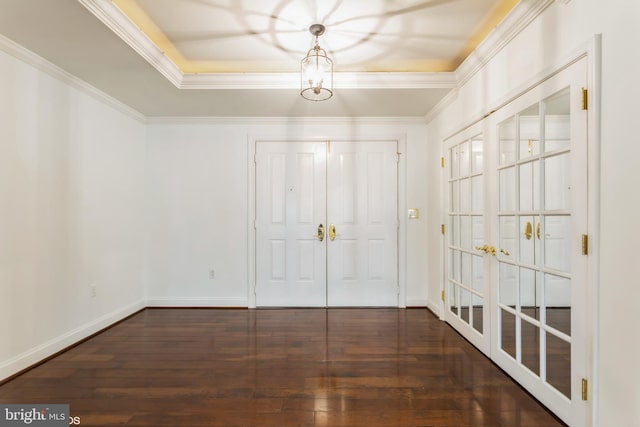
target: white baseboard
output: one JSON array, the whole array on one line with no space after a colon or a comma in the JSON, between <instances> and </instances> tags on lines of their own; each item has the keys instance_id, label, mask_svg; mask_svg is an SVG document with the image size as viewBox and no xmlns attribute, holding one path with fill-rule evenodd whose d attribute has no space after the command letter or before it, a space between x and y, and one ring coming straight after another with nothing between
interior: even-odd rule
<instances>
[{"instance_id":1,"label":"white baseboard","mask_svg":"<svg viewBox=\"0 0 640 427\"><path fill-rule=\"evenodd\" d=\"M427 300L427 308L440 318L442 314L441 312L440 303L429 300L428 302Z\"/></svg>"},{"instance_id":2,"label":"white baseboard","mask_svg":"<svg viewBox=\"0 0 640 427\"><path fill-rule=\"evenodd\" d=\"M426 307L428 302L427 299L423 298L416 298L410 299L412 298L407 298L406 303L406 307Z\"/></svg>"},{"instance_id":3,"label":"white baseboard","mask_svg":"<svg viewBox=\"0 0 640 427\"><path fill-rule=\"evenodd\" d=\"M140 301L109 313L79 327L59 336L49 340L20 354L0 364L0 381L42 361L48 357L76 343L144 308L146 303L141 299Z\"/></svg>"},{"instance_id":4,"label":"white baseboard","mask_svg":"<svg viewBox=\"0 0 640 427\"><path fill-rule=\"evenodd\" d=\"M248 302L246 298L215 298L193 297L149 297L146 302L146 307L150 308L155 307L207 307L218 308L223 307L244 308L248 308Z\"/></svg>"}]
</instances>

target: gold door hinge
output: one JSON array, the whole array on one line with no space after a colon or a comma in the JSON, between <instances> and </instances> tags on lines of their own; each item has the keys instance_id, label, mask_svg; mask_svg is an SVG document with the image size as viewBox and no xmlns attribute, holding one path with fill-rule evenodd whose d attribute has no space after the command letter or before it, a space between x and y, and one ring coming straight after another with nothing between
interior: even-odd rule
<instances>
[{"instance_id":1,"label":"gold door hinge","mask_svg":"<svg viewBox=\"0 0 640 427\"><path fill-rule=\"evenodd\" d=\"M582 242L581 246L582 250L582 255L588 255L588 235L584 234L582 236Z\"/></svg>"},{"instance_id":2,"label":"gold door hinge","mask_svg":"<svg viewBox=\"0 0 640 427\"><path fill-rule=\"evenodd\" d=\"M441 297L442 301L445 301L445 292L443 289L441 292Z\"/></svg>"},{"instance_id":3,"label":"gold door hinge","mask_svg":"<svg viewBox=\"0 0 640 427\"><path fill-rule=\"evenodd\" d=\"M444 236L445 232L445 224L441 224L441 234L443 234Z\"/></svg>"},{"instance_id":4,"label":"gold door hinge","mask_svg":"<svg viewBox=\"0 0 640 427\"><path fill-rule=\"evenodd\" d=\"M441 157L441 167L444 168L445 166L445 158L443 157Z\"/></svg>"},{"instance_id":5,"label":"gold door hinge","mask_svg":"<svg viewBox=\"0 0 640 427\"><path fill-rule=\"evenodd\" d=\"M327 152L330 153L331 151L331 141L329 141L331 140L327 141Z\"/></svg>"},{"instance_id":6,"label":"gold door hinge","mask_svg":"<svg viewBox=\"0 0 640 427\"><path fill-rule=\"evenodd\" d=\"M588 110L588 91L586 88L582 88L582 110Z\"/></svg>"},{"instance_id":7,"label":"gold door hinge","mask_svg":"<svg viewBox=\"0 0 640 427\"><path fill-rule=\"evenodd\" d=\"M582 399L583 401L587 401L588 399L588 380L584 378L582 380L582 388L581 386L582 392Z\"/></svg>"}]
</instances>

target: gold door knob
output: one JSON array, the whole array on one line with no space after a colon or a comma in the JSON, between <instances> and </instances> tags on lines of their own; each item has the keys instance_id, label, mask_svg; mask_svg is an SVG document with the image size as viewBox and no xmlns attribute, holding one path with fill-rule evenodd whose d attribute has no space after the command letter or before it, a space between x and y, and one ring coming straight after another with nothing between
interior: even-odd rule
<instances>
[{"instance_id":1,"label":"gold door knob","mask_svg":"<svg viewBox=\"0 0 640 427\"><path fill-rule=\"evenodd\" d=\"M487 244L486 244L482 246L475 246L475 249L486 253L495 256L496 254L496 249L494 246L490 246Z\"/></svg>"},{"instance_id":2,"label":"gold door knob","mask_svg":"<svg viewBox=\"0 0 640 427\"><path fill-rule=\"evenodd\" d=\"M500 251L503 254L507 256L511 255L510 254L510 252L506 250L501 248Z\"/></svg>"},{"instance_id":3,"label":"gold door knob","mask_svg":"<svg viewBox=\"0 0 640 427\"><path fill-rule=\"evenodd\" d=\"M488 245L485 244L484 246L475 246L475 249L479 251L484 251L482 252L488 253L489 249Z\"/></svg>"},{"instance_id":4,"label":"gold door knob","mask_svg":"<svg viewBox=\"0 0 640 427\"><path fill-rule=\"evenodd\" d=\"M530 240L532 238L533 234L533 228L531 223L529 222L527 222L525 226L525 230L523 234L526 238L528 240Z\"/></svg>"},{"instance_id":5,"label":"gold door knob","mask_svg":"<svg viewBox=\"0 0 640 427\"><path fill-rule=\"evenodd\" d=\"M325 236L323 223L318 226L317 233L318 234L313 237L317 238L321 243L323 241Z\"/></svg>"},{"instance_id":6,"label":"gold door knob","mask_svg":"<svg viewBox=\"0 0 640 427\"><path fill-rule=\"evenodd\" d=\"M339 236L340 235L336 233L336 228L334 224L330 224L329 231L329 237L331 241L334 241L337 236Z\"/></svg>"}]
</instances>

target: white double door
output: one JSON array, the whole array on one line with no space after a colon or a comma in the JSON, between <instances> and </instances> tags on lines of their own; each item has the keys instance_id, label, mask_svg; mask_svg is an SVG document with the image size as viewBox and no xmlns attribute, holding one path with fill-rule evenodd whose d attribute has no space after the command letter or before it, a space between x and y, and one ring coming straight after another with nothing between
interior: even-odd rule
<instances>
[{"instance_id":1,"label":"white double door","mask_svg":"<svg viewBox=\"0 0 640 427\"><path fill-rule=\"evenodd\" d=\"M587 111L582 109L582 97L587 75L587 59L582 59L558 73L497 111L484 121L465 130L446 144L447 162L448 224L444 318L462 334L570 426L588 426L588 402L583 399L582 386L588 384L590 352L588 340L587 259L583 235L588 231Z\"/></svg>"},{"instance_id":2,"label":"white double door","mask_svg":"<svg viewBox=\"0 0 640 427\"><path fill-rule=\"evenodd\" d=\"M256 306L296 306L301 307L352 306L398 306L398 264L397 141L355 142L286 142L258 141L256 145Z\"/></svg>"}]
</instances>

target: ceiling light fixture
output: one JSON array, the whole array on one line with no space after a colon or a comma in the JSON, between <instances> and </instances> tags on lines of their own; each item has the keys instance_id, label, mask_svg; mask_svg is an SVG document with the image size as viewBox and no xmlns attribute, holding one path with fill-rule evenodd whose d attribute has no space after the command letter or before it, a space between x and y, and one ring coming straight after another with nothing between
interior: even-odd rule
<instances>
[{"instance_id":1,"label":"ceiling light fixture","mask_svg":"<svg viewBox=\"0 0 640 427\"><path fill-rule=\"evenodd\" d=\"M331 98L333 94L333 62L327 55L325 50L321 49L318 43L318 37L325 32L325 26L321 24L314 24L309 27L309 31L315 38L315 44L313 48L308 51L306 56L301 62L301 96L307 100L316 101L322 101Z\"/></svg>"}]
</instances>

